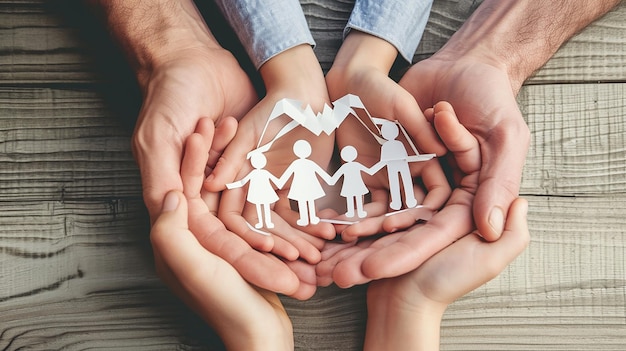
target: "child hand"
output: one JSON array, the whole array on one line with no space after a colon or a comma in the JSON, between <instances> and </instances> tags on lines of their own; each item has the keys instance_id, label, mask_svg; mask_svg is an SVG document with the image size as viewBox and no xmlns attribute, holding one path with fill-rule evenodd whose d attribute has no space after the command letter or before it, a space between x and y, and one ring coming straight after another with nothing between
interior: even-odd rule
<instances>
[{"instance_id":1,"label":"child hand","mask_svg":"<svg viewBox=\"0 0 626 351\"><path fill-rule=\"evenodd\" d=\"M358 95L371 115L375 117L383 117L391 121L399 121L416 143L417 148L423 153L434 153L441 156L447 151L434 131L433 127L424 117L414 98L404 89L387 76L397 53L394 47L382 39L353 30L348 36L341 48L336 60L326 77L330 97L336 99L348 93ZM390 186L387 166L382 168L372 177L364 176L365 182L371 193L372 201L364 208L368 218L360 219L359 223L348 228L338 227L344 240L350 241L360 237L383 232L391 232L413 225L417 219L428 219L432 212L440 208L448 198L451 191L445 176L438 163L437 158L429 161L408 163L410 170L406 172L407 183L414 182L412 178L421 177L421 184L415 186L407 192L413 199L404 201L407 207L413 207L417 202L426 208L412 209L389 217L381 216L389 212L390 200L392 209L398 209L398 197L394 195L389 199ZM377 143L360 122L351 117L345 120L337 132L336 140L339 148L349 145L354 146L358 151L357 162L370 167L381 161L381 144ZM369 118L364 111L357 109L357 113L364 119Z\"/></svg>"},{"instance_id":2,"label":"child hand","mask_svg":"<svg viewBox=\"0 0 626 351\"><path fill-rule=\"evenodd\" d=\"M287 196L290 189L289 182L280 190L276 201L273 187L279 185L275 178L279 178L292 162L298 158L294 152L294 146L297 140L310 140L312 154L308 158L323 168L328 165L334 145L334 137L322 133L319 137L302 127L298 127L279 137L275 136L292 120L284 115L265 125L277 102L285 97L309 104L314 111L321 111L324 104L328 103L328 97L321 69L309 45L301 45L286 51L272 58L260 68L267 90L267 95L241 121L236 136L226 150L205 184L206 190L219 191L224 184L245 179L252 171L263 172L274 184L265 183L266 187L271 186L265 196L270 198L263 203L263 197L253 200L249 197L257 195L250 178L246 187L224 190L220 204L219 216L228 228L239 235L251 245L261 251L271 252L288 260L303 259L312 264L317 263L320 258L319 250L324 244L320 238L329 239L336 237L333 226L327 223L303 226L297 224L299 214L291 210ZM262 152L265 162L257 163L258 167L252 168L246 158L249 152L270 142L276 137L268 149ZM259 234L257 230L270 233L273 243L269 246L265 236ZM270 207L271 211L265 212L265 207ZM258 225L258 229L249 227Z\"/></svg>"}]
</instances>

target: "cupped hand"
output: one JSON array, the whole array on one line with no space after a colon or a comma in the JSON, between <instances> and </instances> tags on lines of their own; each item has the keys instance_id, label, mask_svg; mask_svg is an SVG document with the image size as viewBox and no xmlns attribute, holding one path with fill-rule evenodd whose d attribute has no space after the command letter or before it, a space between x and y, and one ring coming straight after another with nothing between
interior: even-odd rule
<instances>
[{"instance_id":1,"label":"cupped hand","mask_svg":"<svg viewBox=\"0 0 626 351\"><path fill-rule=\"evenodd\" d=\"M432 106L439 101L446 101L452 104L460 121L479 142L481 159L480 175L476 180L476 193L472 205L473 218L480 234L488 241L496 240L502 232L510 204L518 195L520 186L522 170L529 145L530 134L515 99L519 86L512 82L502 64L474 56L465 56L459 57L445 51L412 66L400 81L400 85L412 94L421 106Z\"/></svg>"},{"instance_id":2,"label":"cupped hand","mask_svg":"<svg viewBox=\"0 0 626 351\"><path fill-rule=\"evenodd\" d=\"M180 174L180 168L185 140L192 134L201 117L208 117L218 125L227 116L241 117L259 100L249 79L231 53L218 46L213 47L197 44L190 44L173 53L160 57L157 64L151 67L150 73L140 77L140 84L143 91L144 99L132 141L134 155L138 163L141 174L144 200L152 218L159 213L165 193L174 189L182 191L182 180ZM216 149L224 146L218 146L211 151L212 163L216 162L219 153ZM225 139L233 137L226 135Z\"/></svg>"},{"instance_id":3,"label":"cupped hand","mask_svg":"<svg viewBox=\"0 0 626 351\"><path fill-rule=\"evenodd\" d=\"M512 204L508 213L504 231L500 239L494 242L487 242L475 232L466 235L430 258L415 270L402 276L374 281L369 285L367 295L368 317L364 350L403 349L436 350L439 346L438 338L441 319L447 306L462 296L494 278L526 248L530 239L526 218L527 208L526 200L518 198Z\"/></svg>"},{"instance_id":4,"label":"cupped hand","mask_svg":"<svg viewBox=\"0 0 626 351\"><path fill-rule=\"evenodd\" d=\"M177 191L170 191L165 197L162 211L155 219L150 235L153 247L157 272L162 279L176 294L217 331L228 349L239 350L261 350L269 348L273 350L288 350L293 349L292 325L286 312L276 294L252 286L226 261L203 248L188 227L188 202L184 195Z\"/></svg>"},{"instance_id":5,"label":"cupped hand","mask_svg":"<svg viewBox=\"0 0 626 351\"><path fill-rule=\"evenodd\" d=\"M184 191L188 205L188 218L189 227L199 244L206 250L222 259L235 268L240 275L250 283L263 289L285 294L301 300L312 296L316 288L314 266L301 262L285 263L273 255L257 251L240 237L228 230L215 214L219 200L219 193L209 192L202 188L206 173L206 166L211 145L215 144L213 140L214 128L211 119L206 118L200 120L196 132L189 137L185 145L185 152L180 169ZM207 281L207 284L214 284L214 281Z\"/></svg>"},{"instance_id":6,"label":"cupped hand","mask_svg":"<svg viewBox=\"0 0 626 351\"><path fill-rule=\"evenodd\" d=\"M267 94L241 121L236 135L224 152L213 172L204 184L211 191L219 191L227 184L242 180L254 171L263 170L277 179L266 182L261 190L271 207L270 218L260 218L251 197L256 196L259 189L253 187L251 180L223 192L218 215L228 228L239 235L259 251L271 252L290 261L300 258L312 264L319 262L323 240L336 237L332 224L320 222L303 226L298 224L299 214L290 208L289 199L293 176L284 174L294 160L300 159L293 148L298 140L306 140L311 147L311 154L303 157L325 170L328 165L334 148L334 136L322 133L318 136L302 126L293 126L292 119L286 114L278 113L275 119L268 121L278 102L286 98L297 102L294 107L290 103L288 108L303 109L308 105L313 118L328 104L328 96L321 69L309 45L299 45L272 58L259 69L266 86ZM315 182L324 183L323 177L314 174L311 178L311 185ZM253 164L253 153L260 154L264 162ZM275 189L278 196L272 196ZM260 231L272 235L263 235ZM258 223L260 228L253 228ZM261 211L261 217L266 217Z\"/></svg>"},{"instance_id":7,"label":"cupped hand","mask_svg":"<svg viewBox=\"0 0 626 351\"><path fill-rule=\"evenodd\" d=\"M355 245L328 245L323 254L323 260L317 266L318 281L328 281L330 276L337 285L344 287L365 283L373 280L398 276L414 270L436 253L460 238L471 232L474 228L471 212L481 165L480 152L478 142L459 122L451 105L445 102L435 105L433 119L436 130L453 158L459 174L458 183L442 210L433 215L425 224L418 223L408 229L385 235L378 238L362 241Z\"/></svg>"},{"instance_id":8,"label":"cupped hand","mask_svg":"<svg viewBox=\"0 0 626 351\"><path fill-rule=\"evenodd\" d=\"M359 96L366 109L354 108L360 120L367 121L371 116L380 120L398 121L412 138L420 153L445 154L446 150L436 134L432 126L426 119L412 95L388 77L389 69L397 52L393 46L383 40L364 33L351 32L341 48L337 59L326 76L326 81L331 99L336 100L347 94ZM439 209L446 202L451 190L437 159L424 162L409 162L415 197L426 209L413 209L387 217L383 215L389 212L389 179L386 166L381 169L373 176L363 175L364 180L372 195L372 201L364 207L368 218L359 220L357 224L347 227L339 227L343 239L349 241L359 237L378 233L382 231L391 232L410 226L418 219L427 219L432 211ZM372 136L361 122L354 118L346 118L337 132L336 139L339 150L348 145L355 147L359 151L356 161L368 167L376 165L381 159L381 146L386 140L379 135L378 139ZM408 149L409 155L414 152ZM378 54L372 56L372 51Z\"/></svg>"}]
</instances>

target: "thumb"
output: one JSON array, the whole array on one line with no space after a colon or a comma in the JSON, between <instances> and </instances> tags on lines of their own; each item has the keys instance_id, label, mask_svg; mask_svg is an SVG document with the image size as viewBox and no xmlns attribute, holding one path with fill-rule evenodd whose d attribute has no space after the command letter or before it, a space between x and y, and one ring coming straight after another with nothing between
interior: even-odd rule
<instances>
[{"instance_id":1,"label":"thumb","mask_svg":"<svg viewBox=\"0 0 626 351\"><path fill-rule=\"evenodd\" d=\"M152 233L162 233L162 235L167 235L170 233L182 230L188 230L188 216L187 203L185 197L182 192L174 190L167 193L164 199L162 209L153 226Z\"/></svg>"},{"instance_id":2,"label":"thumb","mask_svg":"<svg viewBox=\"0 0 626 351\"><path fill-rule=\"evenodd\" d=\"M504 123L497 130L493 130L489 138L481 143L482 166L477 190L473 205L473 214L479 233L487 241L497 240L502 234L511 203L518 197L522 173L530 138L528 128L523 120L520 122Z\"/></svg>"}]
</instances>

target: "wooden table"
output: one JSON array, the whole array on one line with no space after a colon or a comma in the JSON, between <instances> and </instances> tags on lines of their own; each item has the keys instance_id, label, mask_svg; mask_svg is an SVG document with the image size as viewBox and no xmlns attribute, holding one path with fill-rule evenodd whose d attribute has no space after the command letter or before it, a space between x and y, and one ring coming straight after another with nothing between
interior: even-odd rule
<instances>
[{"instance_id":1,"label":"wooden table","mask_svg":"<svg viewBox=\"0 0 626 351\"><path fill-rule=\"evenodd\" d=\"M215 335L160 283L153 270L146 212L143 206L138 170L131 155L129 141L140 100L131 72L103 29L77 1L0 1L0 348L4 350L81 349L158 350L217 350ZM532 241L527 251L496 279L453 304L446 313L442 333L442 350L626 350L626 5L622 5L569 41L523 88L517 100L532 132L532 142L523 176L522 195L530 201L529 219ZM293 320L297 350L360 350L364 330L364 287L346 290L323 288L308 302L283 299ZM326 69L340 44L340 33L352 6L350 1L304 0L303 5L318 44L316 51ZM437 0L415 60L422 59L437 50L477 6L473 0Z\"/></svg>"}]
</instances>

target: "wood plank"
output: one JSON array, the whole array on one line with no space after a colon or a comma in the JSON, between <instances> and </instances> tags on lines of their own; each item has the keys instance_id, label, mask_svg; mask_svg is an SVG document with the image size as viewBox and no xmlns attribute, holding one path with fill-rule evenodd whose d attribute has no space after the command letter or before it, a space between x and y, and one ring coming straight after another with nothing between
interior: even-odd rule
<instances>
[{"instance_id":1,"label":"wood plank","mask_svg":"<svg viewBox=\"0 0 626 351\"><path fill-rule=\"evenodd\" d=\"M527 250L497 278L451 305L445 316L442 331L442 350L623 350L626 340L626 196L622 195L583 198L529 197L529 222L532 240Z\"/></svg>"},{"instance_id":2,"label":"wood plank","mask_svg":"<svg viewBox=\"0 0 626 351\"><path fill-rule=\"evenodd\" d=\"M0 8L0 47L8 55L0 55L0 80L3 84L82 83L120 79L130 73L120 54L90 13L74 0L57 1L53 7L43 0L23 2L1 2ZM597 81L626 81L626 4L622 3L617 9L587 28L565 45L550 62L531 79L530 83ZM301 0L312 32L317 41L316 52L324 68L328 69L341 42L341 33L350 13L354 1ZM467 0L436 0L421 44L416 53L415 60L431 56L458 29L480 2ZM585 59L585 64L580 64L581 59ZM116 76L117 71L124 72Z\"/></svg>"},{"instance_id":3,"label":"wood plank","mask_svg":"<svg viewBox=\"0 0 626 351\"><path fill-rule=\"evenodd\" d=\"M530 203L529 224L532 238L528 249L497 278L452 304L444 315L441 350L623 350L626 340L626 196L622 194L593 197L558 197L526 196ZM293 321L296 334L296 350L360 350L362 346L364 311L364 286L345 291L335 288L323 289L306 303L283 298Z\"/></svg>"},{"instance_id":4,"label":"wood plank","mask_svg":"<svg viewBox=\"0 0 626 351\"><path fill-rule=\"evenodd\" d=\"M208 346L217 343L215 335L173 296L157 278L152 263L147 215L142 203L139 199L130 201L118 200L108 202L90 201L58 202L54 201L18 202L0 201L0 313L3 317L0 332L0 348L7 350L28 349L62 349L75 350L89 348L148 350L181 348L193 350L206 350Z\"/></svg>"},{"instance_id":5,"label":"wood plank","mask_svg":"<svg viewBox=\"0 0 626 351\"><path fill-rule=\"evenodd\" d=\"M91 198L136 197L142 196L139 173L130 151L130 130L123 128L119 120L127 119L132 121L135 117L116 116L101 94L94 90L30 89L0 89L0 198L4 200L54 200Z\"/></svg>"},{"instance_id":6,"label":"wood plank","mask_svg":"<svg viewBox=\"0 0 626 351\"><path fill-rule=\"evenodd\" d=\"M626 193L626 85L622 83L615 84L577 84L525 86L519 96L519 104L531 131L531 145L523 173L523 179L521 192L525 194L566 196L577 195L593 196L599 194Z\"/></svg>"}]
</instances>

